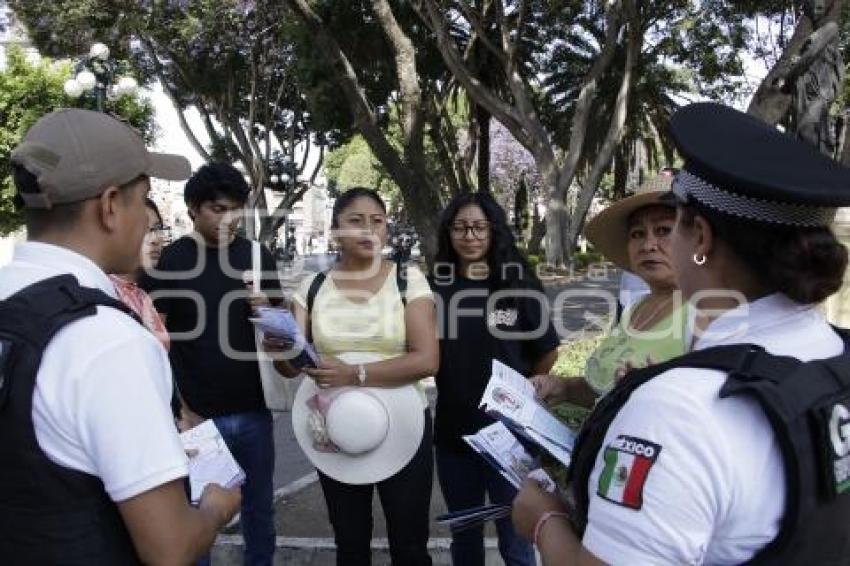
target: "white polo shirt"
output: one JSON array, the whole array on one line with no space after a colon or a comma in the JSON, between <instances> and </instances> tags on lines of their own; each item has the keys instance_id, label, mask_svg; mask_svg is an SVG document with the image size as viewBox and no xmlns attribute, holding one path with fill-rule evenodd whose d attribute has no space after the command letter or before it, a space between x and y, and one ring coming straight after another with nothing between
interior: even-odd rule
<instances>
[{"instance_id":1,"label":"white polo shirt","mask_svg":"<svg viewBox=\"0 0 850 566\"><path fill-rule=\"evenodd\" d=\"M785 476L779 447L765 415L753 400L737 398L720 399L718 394L727 374L713 370L679 368L663 373L635 391L609 428L589 482L589 523L582 542L591 553L610 564L738 564L749 559L777 535L785 503ZM774 354L792 356L805 361L839 355L844 345L817 310L793 302L779 293L742 306L717 318L695 345L695 350L723 344L754 343Z\"/></svg>"},{"instance_id":2,"label":"white polo shirt","mask_svg":"<svg viewBox=\"0 0 850 566\"><path fill-rule=\"evenodd\" d=\"M173 422L170 409L172 391L171 370L165 350L151 333L131 318L115 309L98 306L97 314L74 322L61 329L47 346L38 372L33 401L33 422L38 443L51 460L61 465L99 477L112 500L120 502L188 474L188 463ZM43 243L27 242L16 246L11 264L0 269L0 299L4 299L26 286L56 275L73 274L83 286L99 289L115 298L114 287L104 272L88 258L64 248Z\"/></svg>"}]
</instances>

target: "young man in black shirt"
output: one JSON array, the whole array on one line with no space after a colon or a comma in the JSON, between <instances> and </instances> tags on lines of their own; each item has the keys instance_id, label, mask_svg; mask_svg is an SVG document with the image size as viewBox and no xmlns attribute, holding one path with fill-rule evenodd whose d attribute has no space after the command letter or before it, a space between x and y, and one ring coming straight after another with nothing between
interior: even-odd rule
<instances>
[{"instance_id":1,"label":"young man in black shirt","mask_svg":"<svg viewBox=\"0 0 850 566\"><path fill-rule=\"evenodd\" d=\"M240 172L228 164L212 163L202 167L187 181L184 196L194 227L194 233L179 239L164 249L154 274L144 279L142 286L152 294L157 310L163 314L173 341L170 356L176 381L185 404L202 418L212 418L237 461L246 473L242 503L241 520L245 541L245 565L271 564L275 537L272 506L273 490L274 450L271 415L265 406L257 359L253 326L250 320L253 305L280 294L280 286L273 257L265 248L261 248L262 280L260 297L250 297L242 275L252 270L252 242L235 234L250 189Z\"/></svg>"}]
</instances>

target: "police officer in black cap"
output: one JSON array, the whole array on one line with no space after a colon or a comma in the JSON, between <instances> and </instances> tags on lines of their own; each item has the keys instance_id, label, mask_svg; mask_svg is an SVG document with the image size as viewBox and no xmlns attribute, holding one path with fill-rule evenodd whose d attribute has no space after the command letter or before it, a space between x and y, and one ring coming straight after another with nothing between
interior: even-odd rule
<instances>
[{"instance_id":1,"label":"police officer in black cap","mask_svg":"<svg viewBox=\"0 0 850 566\"><path fill-rule=\"evenodd\" d=\"M850 171L783 133L743 113L712 103L697 103L681 109L671 118L670 130L685 165L672 184L678 210L671 251L681 290L696 314L686 337L690 352L678 360L632 372L597 406L578 439L571 468L571 489L565 502L528 481L513 504L516 529L536 543L545 564L737 564L751 561L780 564L850 564L850 359L842 336L825 321L815 306L840 288L848 256L829 228L837 207L850 205Z\"/></svg>"}]
</instances>

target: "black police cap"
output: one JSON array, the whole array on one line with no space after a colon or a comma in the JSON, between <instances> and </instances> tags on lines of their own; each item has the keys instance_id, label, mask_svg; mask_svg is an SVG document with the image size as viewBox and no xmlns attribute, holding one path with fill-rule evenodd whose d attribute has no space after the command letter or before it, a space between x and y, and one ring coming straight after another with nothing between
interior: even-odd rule
<instances>
[{"instance_id":1,"label":"black police cap","mask_svg":"<svg viewBox=\"0 0 850 566\"><path fill-rule=\"evenodd\" d=\"M850 205L850 171L810 146L747 114L716 103L695 103L678 110L670 120L670 133L685 164L673 184L673 192L680 197L691 197L705 205L725 213L759 221L802 226L825 226L832 221L837 207Z\"/></svg>"}]
</instances>

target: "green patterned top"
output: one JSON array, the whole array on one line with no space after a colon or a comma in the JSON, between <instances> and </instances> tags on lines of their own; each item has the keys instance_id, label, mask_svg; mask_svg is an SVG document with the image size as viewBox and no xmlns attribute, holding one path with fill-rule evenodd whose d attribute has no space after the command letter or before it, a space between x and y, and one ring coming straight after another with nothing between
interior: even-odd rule
<instances>
[{"instance_id":1,"label":"green patterned top","mask_svg":"<svg viewBox=\"0 0 850 566\"><path fill-rule=\"evenodd\" d=\"M687 303L683 302L667 316L648 329L641 331L628 329L625 324L639 305L635 305L626 311L618 324L591 355L586 363L585 380L598 395L602 396L613 388L616 372L628 362L634 367L643 367L647 365L647 357L654 363L660 363L681 355L685 353L685 331L687 324Z\"/></svg>"}]
</instances>

